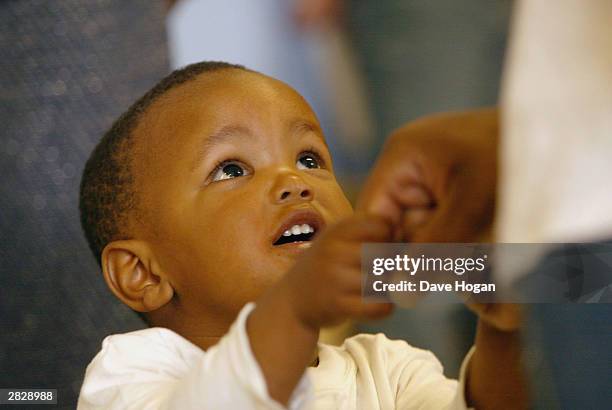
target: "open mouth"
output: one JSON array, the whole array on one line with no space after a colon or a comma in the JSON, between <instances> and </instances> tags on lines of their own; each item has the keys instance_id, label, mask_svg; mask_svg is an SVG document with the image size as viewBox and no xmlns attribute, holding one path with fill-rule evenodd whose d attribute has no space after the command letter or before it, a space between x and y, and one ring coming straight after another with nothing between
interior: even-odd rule
<instances>
[{"instance_id":1,"label":"open mouth","mask_svg":"<svg viewBox=\"0 0 612 410\"><path fill-rule=\"evenodd\" d=\"M310 224L302 224L300 225L296 224L289 228L285 230L278 240L274 244L275 246L289 243L310 241L313 237L316 231Z\"/></svg>"},{"instance_id":2,"label":"open mouth","mask_svg":"<svg viewBox=\"0 0 612 410\"><path fill-rule=\"evenodd\" d=\"M324 225L322 217L317 213L311 210L306 211L302 210L293 213L288 216L277 230L273 237L273 246L307 243L313 240Z\"/></svg>"}]
</instances>

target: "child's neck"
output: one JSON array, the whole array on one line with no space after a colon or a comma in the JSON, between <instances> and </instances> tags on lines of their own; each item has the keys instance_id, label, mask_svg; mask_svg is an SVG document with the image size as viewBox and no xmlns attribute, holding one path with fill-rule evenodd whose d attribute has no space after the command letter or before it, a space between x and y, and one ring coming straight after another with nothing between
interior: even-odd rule
<instances>
[{"instance_id":1,"label":"child's neck","mask_svg":"<svg viewBox=\"0 0 612 410\"><path fill-rule=\"evenodd\" d=\"M182 335L192 343L199 347L205 351L218 343L222 336L199 336L197 335L190 337Z\"/></svg>"},{"instance_id":2,"label":"child's neck","mask_svg":"<svg viewBox=\"0 0 612 410\"><path fill-rule=\"evenodd\" d=\"M189 320L189 316L179 314L175 311L171 312L167 311L162 311L163 308L148 316L153 326L164 327L169 329L180 335L205 351L217 344L222 337L227 333L231 325L235 319L217 320L210 320L211 318L199 316L198 320ZM314 367L319 365L318 348L314 352L309 366Z\"/></svg>"},{"instance_id":3,"label":"child's neck","mask_svg":"<svg viewBox=\"0 0 612 410\"><path fill-rule=\"evenodd\" d=\"M217 343L228 331L235 318L228 317L224 318L214 317L204 314L191 315L181 310L167 306L149 314L149 319L152 326L168 328L202 349L206 350Z\"/></svg>"}]
</instances>

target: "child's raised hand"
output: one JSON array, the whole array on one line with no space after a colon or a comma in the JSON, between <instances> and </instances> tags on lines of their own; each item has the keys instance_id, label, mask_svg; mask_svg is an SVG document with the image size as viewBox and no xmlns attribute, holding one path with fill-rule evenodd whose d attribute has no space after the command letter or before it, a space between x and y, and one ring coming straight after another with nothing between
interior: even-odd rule
<instances>
[{"instance_id":1,"label":"child's raised hand","mask_svg":"<svg viewBox=\"0 0 612 410\"><path fill-rule=\"evenodd\" d=\"M366 242L382 242L391 240L391 227L388 221L381 217L356 214L328 228L298 260L286 278L296 314L305 325L314 328L336 324L348 318L361 319L374 319L384 317L392 311L392 305L385 303L363 303L361 293L361 243Z\"/></svg>"},{"instance_id":2,"label":"child's raised hand","mask_svg":"<svg viewBox=\"0 0 612 410\"><path fill-rule=\"evenodd\" d=\"M391 227L386 219L378 216L370 216L355 214L326 229L297 260L293 268L284 276L282 280L259 299L247 322L247 329L252 349L265 377L270 395L280 402L286 404L305 367L316 357L316 348L320 327L339 323L347 318L364 319L382 318L392 312L392 304L363 304L361 293L361 243L390 241Z\"/></svg>"}]
</instances>

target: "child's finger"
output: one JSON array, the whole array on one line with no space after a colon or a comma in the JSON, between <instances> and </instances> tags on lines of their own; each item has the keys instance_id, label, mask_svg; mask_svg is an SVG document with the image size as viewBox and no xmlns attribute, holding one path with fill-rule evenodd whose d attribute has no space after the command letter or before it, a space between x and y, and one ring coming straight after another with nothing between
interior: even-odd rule
<instances>
[{"instance_id":1,"label":"child's finger","mask_svg":"<svg viewBox=\"0 0 612 410\"><path fill-rule=\"evenodd\" d=\"M391 222L387 219L378 215L356 214L355 216L344 221L338 224L334 229L335 234L340 238L351 241L362 242L382 242L391 240L393 231Z\"/></svg>"},{"instance_id":2,"label":"child's finger","mask_svg":"<svg viewBox=\"0 0 612 410\"><path fill-rule=\"evenodd\" d=\"M401 240L404 242L411 242L413 239L414 232L426 224L426 223L432 216L435 210L431 208L425 207L420 207L411 209L405 211L402 218L402 235Z\"/></svg>"},{"instance_id":3,"label":"child's finger","mask_svg":"<svg viewBox=\"0 0 612 410\"><path fill-rule=\"evenodd\" d=\"M334 247L333 254L328 255L339 265L351 272L353 276L358 275L361 265L361 256L362 244L359 242L347 242L345 243L338 244Z\"/></svg>"},{"instance_id":4,"label":"child's finger","mask_svg":"<svg viewBox=\"0 0 612 410\"><path fill-rule=\"evenodd\" d=\"M337 286L343 294L348 295L355 295L360 296L362 289L362 282L361 277L360 266L358 265L355 267L348 267L340 268L336 269L333 279L333 284Z\"/></svg>"}]
</instances>

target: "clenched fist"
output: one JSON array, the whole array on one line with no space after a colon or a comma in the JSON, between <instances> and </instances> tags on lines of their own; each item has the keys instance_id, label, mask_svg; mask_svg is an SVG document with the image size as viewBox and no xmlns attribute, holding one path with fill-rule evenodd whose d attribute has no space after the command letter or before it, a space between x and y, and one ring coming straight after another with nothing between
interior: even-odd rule
<instances>
[{"instance_id":1,"label":"clenched fist","mask_svg":"<svg viewBox=\"0 0 612 410\"><path fill-rule=\"evenodd\" d=\"M347 319L375 319L383 317L391 312L393 305L385 303L363 303L361 292L361 245L365 242L382 242L389 241L391 237L391 227L387 220L381 217L357 214L343 220L327 229L297 261L294 267L285 278L297 316L305 325L315 328L337 324Z\"/></svg>"}]
</instances>

